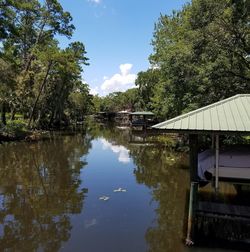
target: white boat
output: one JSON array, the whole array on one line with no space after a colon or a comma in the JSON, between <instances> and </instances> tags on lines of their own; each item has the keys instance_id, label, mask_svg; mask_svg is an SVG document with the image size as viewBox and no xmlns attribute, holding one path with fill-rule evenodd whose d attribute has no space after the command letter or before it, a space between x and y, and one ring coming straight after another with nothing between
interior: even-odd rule
<instances>
[{"instance_id":1,"label":"white boat","mask_svg":"<svg viewBox=\"0 0 250 252\"><path fill-rule=\"evenodd\" d=\"M220 179L231 180L250 180L250 145L245 147L232 147L225 150L221 149L219 155L218 176ZM201 180L210 180L211 178L216 176L215 161L216 163L215 156L215 151L211 150L207 150L199 153L198 158L198 175Z\"/></svg>"}]
</instances>

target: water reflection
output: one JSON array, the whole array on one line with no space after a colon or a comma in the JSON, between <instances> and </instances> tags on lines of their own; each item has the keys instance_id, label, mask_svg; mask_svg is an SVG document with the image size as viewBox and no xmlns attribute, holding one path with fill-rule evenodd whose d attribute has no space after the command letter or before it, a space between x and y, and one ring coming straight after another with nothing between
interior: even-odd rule
<instances>
[{"instance_id":1,"label":"water reflection","mask_svg":"<svg viewBox=\"0 0 250 252\"><path fill-rule=\"evenodd\" d=\"M136 155L134 155L137 166L134 172L138 183L143 183L152 188L152 197L159 203L158 207L155 211L157 216L157 222L155 226L149 227L145 235L146 240L149 246L149 251L152 252L171 251L175 248L176 251L182 251L183 247L182 239L184 232L184 219L186 199L186 195L188 188L188 180L189 182L188 172L186 169L186 156L179 153L171 152L169 149L149 146L146 146L136 149ZM133 152L130 153L133 157Z\"/></svg>"},{"instance_id":2,"label":"water reflection","mask_svg":"<svg viewBox=\"0 0 250 252\"><path fill-rule=\"evenodd\" d=\"M134 175L138 184L146 185L151 191L150 200L158 203L155 209L155 219L147 229L144 235L147 245L147 252L154 252L177 251L187 251L183 244L183 239L186 233L186 229L185 216L187 204L187 197L189 189L189 171L187 166L188 162L188 158L186 154L178 153L165 145L161 142L170 142L162 139L160 144L157 138L149 137L143 134L143 138L133 134L128 130L122 130L112 129L112 132L102 127L101 136L106 138L105 142L107 146L118 146L124 146L128 152L130 157L135 164Z\"/></svg>"},{"instance_id":3,"label":"water reflection","mask_svg":"<svg viewBox=\"0 0 250 252\"><path fill-rule=\"evenodd\" d=\"M70 214L80 213L83 206L84 195L88 190L80 187L80 171L87 163L81 157L87 153L90 147L90 142L79 135L60 138L53 138L47 141L35 143L16 143L0 146L0 183L1 187L0 198L0 217L1 229L0 248L4 248L8 251L35 251L40 248L44 251L58 251L63 241L67 241L70 236L71 225L70 220Z\"/></svg>"},{"instance_id":4,"label":"water reflection","mask_svg":"<svg viewBox=\"0 0 250 252\"><path fill-rule=\"evenodd\" d=\"M0 146L0 250L9 251L83 251L92 252L107 251L111 252L122 251L127 252L204 251L209 250L196 248L190 249L184 247L183 242L186 232L186 212L187 194L189 190L189 172L187 168L187 158L185 154L177 153L167 146L168 139L149 138L133 135L129 129L108 128L103 125L89 124L87 136L79 134L68 136L54 137L47 141L35 143L13 143ZM101 195L106 195L111 198L106 202L98 200ZM119 187L127 189L124 193L113 191Z\"/></svg>"},{"instance_id":5,"label":"water reflection","mask_svg":"<svg viewBox=\"0 0 250 252\"><path fill-rule=\"evenodd\" d=\"M104 150L109 149L111 149L113 152L118 154L118 161L124 163L129 163L131 161L129 156L129 152L128 149L123 146L119 145L116 145L111 143L104 139L101 139L101 143L103 144L103 148Z\"/></svg>"}]
</instances>

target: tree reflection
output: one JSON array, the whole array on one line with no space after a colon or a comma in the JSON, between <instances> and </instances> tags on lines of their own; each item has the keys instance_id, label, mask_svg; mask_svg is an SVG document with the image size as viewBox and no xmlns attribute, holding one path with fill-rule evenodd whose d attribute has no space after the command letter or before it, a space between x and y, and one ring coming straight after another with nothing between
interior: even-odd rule
<instances>
[{"instance_id":1,"label":"tree reflection","mask_svg":"<svg viewBox=\"0 0 250 252\"><path fill-rule=\"evenodd\" d=\"M35 251L40 248L44 251L58 251L63 241L67 241L70 236L71 225L70 220L70 214L81 212L83 205L84 195L87 190L79 187L81 183L80 176L80 171L87 162L82 158L88 151L90 147L90 140L79 135L54 138L47 141L35 143L15 143L0 147L0 224L0 248L4 248L8 251Z\"/></svg>"},{"instance_id":2,"label":"tree reflection","mask_svg":"<svg viewBox=\"0 0 250 252\"><path fill-rule=\"evenodd\" d=\"M134 172L137 182L151 188L153 198L158 204L156 211L157 220L155 224L148 228L145 236L150 252L182 251L182 244L181 240L185 232L184 225L186 201L186 196L189 189L189 171L187 165L188 158L185 154L177 153L169 148L166 141L159 141L159 138L163 138L168 136L149 137L142 132L135 135L128 129L121 129L106 127L102 124L99 128L98 124L93 125L89 125L92 135L103 138L114 145L124 146L129 151L129 155L136 165ZM130 139L134 140L129 142Z\"/></svg>"},{"instance_id":3,"label":"tree reflection","mask_svg":"<svg viewBox=\"0 0 250 252\"><path fill-rule=\"evenodd\" d=\"M180 241L183 236L183 223L185 211L186 194L189 184L189 174L187 169L185 169L187 161L186 156L183 154L174 152L165 147L146 146L142 146L135 151L131 151L131 154L134 158L137 167L134 172L138 183L142 183L152 188L153 199L159 203L156 213L158 215L156 226L149 227L145 235L145 237L149 246L149 251L156 252L171 251L174 249L177 251L181 251L182 244Z\"/></svg>"}]
</instances>

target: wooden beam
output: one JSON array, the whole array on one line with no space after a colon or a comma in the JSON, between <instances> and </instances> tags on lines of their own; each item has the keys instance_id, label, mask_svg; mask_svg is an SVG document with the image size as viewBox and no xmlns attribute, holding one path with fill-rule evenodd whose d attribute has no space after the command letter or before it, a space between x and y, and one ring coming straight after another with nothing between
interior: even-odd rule
<instances>
[{"instance_id":1,"label":"wooden beam","mask_svg":"<svg viewBox=\"0 0 250 252\"><path fill-rule=\"evenodd\" d=\"M190 180L194 182L197 182L198 180L198 135L196 134L190 134L189 137L189 157L190 175Z\"/></svg>"}]
</instances>

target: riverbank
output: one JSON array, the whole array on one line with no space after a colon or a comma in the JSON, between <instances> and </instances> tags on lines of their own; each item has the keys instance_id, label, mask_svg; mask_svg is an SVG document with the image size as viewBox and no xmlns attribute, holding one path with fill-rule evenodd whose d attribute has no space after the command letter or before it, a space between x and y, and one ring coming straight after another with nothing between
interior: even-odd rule
<instances>
[{"instance_id":1,"label":"riverbank","mask_svg":"<svg viewBox=\"0 0 250 252\"><path fill-rule=\"evenodd\" d=\"M5 125L4 125L0 123L0 144L1 142L20 141L26 141L30 142L31 141L37 141L46 139L50 138L51 132L53 132L59 130L65 130L65 128L57 129L57 128L31 129L28 126L28 125L27 121L22 118L19 117L15 120L10 120L9 117Z\"/></svg>"},{"instance_id":2,"label":"riverbank","mask_svg":"<svg viewBox=\"0 0 250 252\"><path fill-rule=\"evenodd\" d=\"M27 141L27 142L43 140L49 138L50 132L51 131L37 130L33 130L29 131L23 131L20 135L20 132L16 133L16 134L5 132L0 132L0 144L4 142L19 141Z\"/></svg>"},{"instance_id":3,"label":"riverbank","mask_svg":"<svg viewBox=\"0 0 250 252\"><path fill-rule=\"evenodd\" d=\"M26 122L23 120L17 119L19 120L14 120L12 121L8 120L6 125L0 124L0 143L4 142L17 141L36 141L44 139L49 137L50 131L46 130L41 130L33 129L35 130L28 129Z\"/></svg>"}]
</instances>

